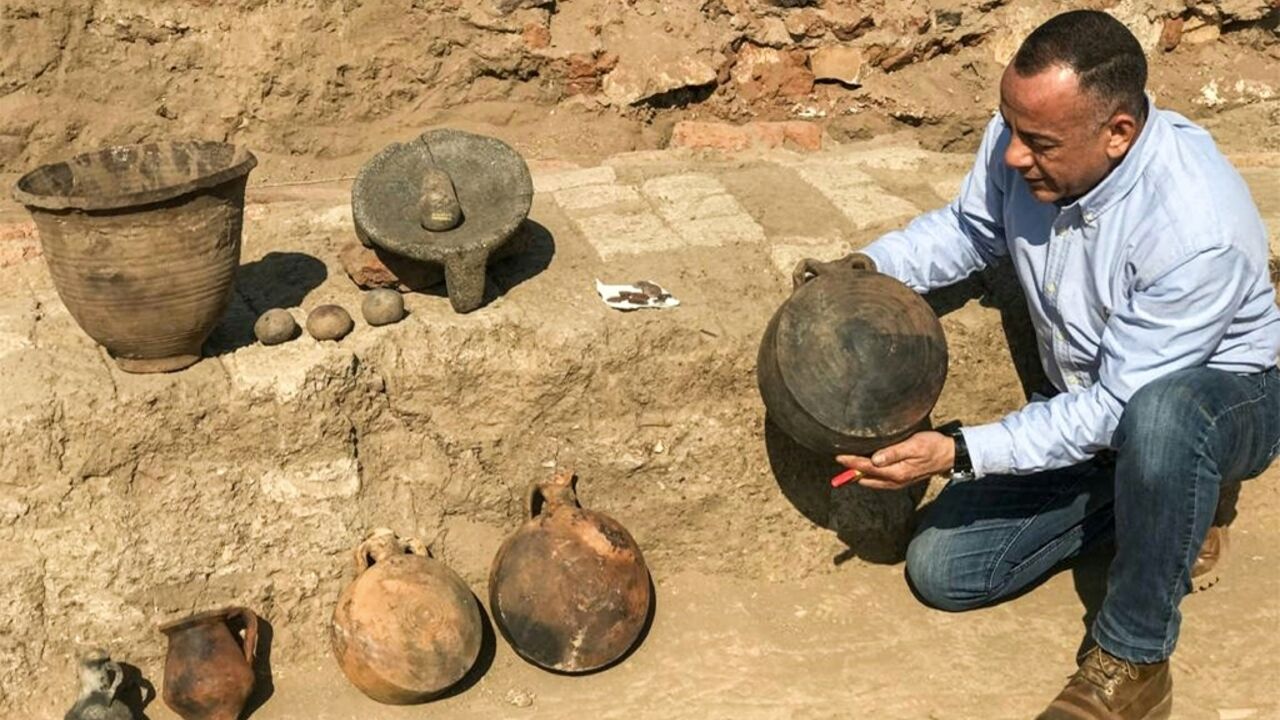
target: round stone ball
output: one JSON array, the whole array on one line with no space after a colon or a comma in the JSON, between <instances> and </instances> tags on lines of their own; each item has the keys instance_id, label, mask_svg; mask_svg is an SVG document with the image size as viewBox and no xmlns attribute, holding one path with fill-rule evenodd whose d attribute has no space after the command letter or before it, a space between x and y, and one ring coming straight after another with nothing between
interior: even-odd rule
<instances>
[{"instance_id":1,"label":"round stone ball","mask_svg":"<svg viewBox=\"0 0 1280 720\"><path fill-rule=\"evenodd\" d=\"M366 294L362 304L362 313L365 320L372 326L380 326L398 322L405 317L404 301L401 293L390 289L376 289Z\"/></svg>"},{"instance_id":2,"label":"round stone ball","mask_svg":"<svg viewBox=\"0 0 1280 720\"><path fill-rule=\"evenodd\" d=\"M273 308L261 314L254 324L254 333L257 339L264 345L274 345L283 343L293 339L298 335L299 327L291 314L286 310L279 308Z\"/></svg>"},{"instance_id":3,"label":"round stone ball","mask_svg":"<svg viewBox=\"0 0 1280 720\"><path fill-rule=\"evenodd\" d=\"M339 340L346 336L354 327L352 319L346 310L336 305L321 305L312 310L307 319L306 324L307 332L317 340Z\"/></svg>"}]
</instances>

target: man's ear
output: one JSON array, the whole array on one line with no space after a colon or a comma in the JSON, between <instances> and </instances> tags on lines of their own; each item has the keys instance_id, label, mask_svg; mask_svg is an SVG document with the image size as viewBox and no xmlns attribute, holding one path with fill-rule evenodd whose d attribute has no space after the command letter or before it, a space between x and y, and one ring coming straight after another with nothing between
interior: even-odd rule
<instances>
[{"instance_id":1,"label":"man's ear","mask_svg":"<svg viewBox=\"0 0 1280 720\"><path fill-rule=\"evenodd\" d=\"M1106 126L1108 133L1106 152L1111 160L1115 161L1120 159L1125 155L1136 139L1140 126L1138 120L1131 114L1123 110L1119 110L1111 117Z\"/></svg>"}]
</instances>

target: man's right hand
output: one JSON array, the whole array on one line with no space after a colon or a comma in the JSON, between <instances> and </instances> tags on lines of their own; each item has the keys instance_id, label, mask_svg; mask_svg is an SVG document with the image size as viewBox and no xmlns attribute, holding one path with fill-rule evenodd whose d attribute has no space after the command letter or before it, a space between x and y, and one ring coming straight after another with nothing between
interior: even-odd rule
<instances>
[{"instance_id":1,"label":"man's right hand","mask_svg":"<svg viewBox=\"0 0 1280 720\"><path fill-rule=\"evenodd\" d=\"M870 256L862 253L853 253L837 260L826 262L811 258L806 258L799 261L792 272L793 286L797 288L803 284L822 274L835 270L877 271L876 264Z\"/></svg>"}]
</instances>

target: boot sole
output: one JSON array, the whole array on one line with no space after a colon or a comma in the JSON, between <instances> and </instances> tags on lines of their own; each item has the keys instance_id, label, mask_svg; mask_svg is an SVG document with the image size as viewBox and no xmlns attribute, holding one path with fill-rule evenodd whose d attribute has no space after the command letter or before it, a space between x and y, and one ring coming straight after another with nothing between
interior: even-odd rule
<instances>
[{"instance_id":1,"label":"boot sole","mask_svg":"<svg viewBox=\"0 0 1280 720\"><path fill-rule=\"evenodd\" d=\"M1211 588L1218 583L1221 577L1221 573L1216 569L1206 574L1192 580L1192 593L1201 592Z\"/></svg>"},{"instance_id":2,"label":"boot sole","mask_svg":"<svg viewBox=\"0 0 1280 720\"><path fill-rule=\"evenodd\" d=\"M1139 720L1169 720L1172 715L1172 693L1168 693L1161 701Z\"/></svg>"},{"instance_id":3,"label":"boot sole","mask_svg":"<svg viewBox=\"0 0 1280 720\"><path fill-rule=\"evenodd\" d=\"M1199 576L1192 576L1190 580L1191 588L1190 593L1200 592L1209 589L1218 583L1226 565L1230 545L1228 531L1225 526L1220 528L1219 539L1219 545L1216 558L1204 573Z\"/></svg>"}]
</instances>

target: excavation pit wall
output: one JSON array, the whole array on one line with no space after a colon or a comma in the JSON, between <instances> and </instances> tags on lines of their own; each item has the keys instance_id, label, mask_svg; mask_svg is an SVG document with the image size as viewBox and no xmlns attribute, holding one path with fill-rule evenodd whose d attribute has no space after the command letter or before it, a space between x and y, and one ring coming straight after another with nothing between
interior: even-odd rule
<instances>
[{"instance_id":1,"label":"excavation pit wall","mask_svg":"<svg viewBox=\"0 0 1280 720\"><path fill-rule=\"evenodd\" d=\"M428 126L460 123L569 153L596 151L595 158L626 150L664 146L676 119L813 119L840 137L866 138L905 127L932 137L937 149L972 147L998 100L999 75L1023 38L1043 20L1081 4L1064 0L869 0L860 3L720 0L690 3L599 0L317 0L313 2L174 0L7 0L0 8L0 47L22 49L0 54L0 172L19 172L56 154L179 137L221 139L289 158L292 163L325 166L351 156L368 156L402 134ZM1223 128L1242 148L1278 149L1268 104L1277 94L1273 64L1280 14L1271 0L1100 0L1089 5L1107 10L1128 26L1152 60L1151 89L1161 104Z\"/></svg>"},{"instance_id":2,"label":"excavation pit wall","mask_svg":"<svg viewBox=\"0 0 1280 720\"><path fill-rule=\"evenodd\" d=\"M501 540L524 519L527 486L559 465L578 470L580 499L626 524L642 547L661 597L664 577L688 571L770 582L857 571L861 563L900 563L920 494L828 488L833 463L800 450L768 425L755 386L755 354L765 323L788 292L790 263L798 256L836 257L901 222L901 213L940 204L962 175L968 159L907 149L874 148L803 156L783 152L726 158L677 152L626 154L594 169L535 163L536 195L526 253L492 267L489 305L470 315L455 315L442 291L407 295L409 316L400 324L373 329L358 318L360 294L337 258L352 238L347 187L340 183L251 189L236 293L200 364L179 373L147 376L122 374L74 323L57 297L38 251L4 256L9 280L0 291L0 582L0 694L11 713L71 697L74 656L88 646L103 645L158 684L166 645L155 623L179 613L232 604L251 606L274 627L271 655L276 667L328 658L327 624L339 589L350 576L351 548L373 527L421 537L485 599L489 564ZM951 351L950 374L934 419L983 422L1019 405L1036 379L1017 292L996 272L929 298L940 311ZM356 315L356 331L339 343L318 343L306 337L272 348L252 343L251 322L269 306L290 307L295 315L333 301ZM655 280L683 301L677 309L623 313L606 308L594 291L595 278L608 282ZM626 229L606 219L658 217L648 231L689 241L638 252ZM711 177L733 202L662 192L707 187ZM20 216L8 211L9 236L22 236Z\"/></svg>"}]
</instances>

